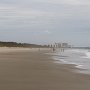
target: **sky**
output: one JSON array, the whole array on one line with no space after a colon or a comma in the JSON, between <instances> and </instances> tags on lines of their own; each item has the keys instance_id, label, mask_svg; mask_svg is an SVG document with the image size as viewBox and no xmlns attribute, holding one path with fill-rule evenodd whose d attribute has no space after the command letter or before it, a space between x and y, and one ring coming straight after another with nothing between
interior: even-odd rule
<instances>
[{"instance_id":1,"label":"sky","mask_svg":"<svg viewBox=\"0 0 90 90\"><path fill-rule=\"evenodd\" d=\"M28 43L43 44L48 44L56 42L66 42L76 46L90 46L90 0L0 0L0 41L11 41Z\"/></svg>"}]
</instances>

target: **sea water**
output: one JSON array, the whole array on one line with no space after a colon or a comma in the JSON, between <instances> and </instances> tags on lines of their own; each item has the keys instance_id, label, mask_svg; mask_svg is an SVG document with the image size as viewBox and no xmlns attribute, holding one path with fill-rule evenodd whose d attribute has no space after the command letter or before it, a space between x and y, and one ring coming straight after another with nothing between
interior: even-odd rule
<instances>
[{"instance_id":1,"label":"sea water","mask_svg":"<svg viewBox=\"0 0 90 90\"><path fill-rule=\"evenodd\" d=\"M68 49L63 52L59 52L61 51L54 52L52 56L55 61L54 62L54 63L65 64L74 64L78 69L79 67L78 72L81 73L85 73L90 74L90 54L89 50L85 49Z\"/></svg>"}]
</instances>

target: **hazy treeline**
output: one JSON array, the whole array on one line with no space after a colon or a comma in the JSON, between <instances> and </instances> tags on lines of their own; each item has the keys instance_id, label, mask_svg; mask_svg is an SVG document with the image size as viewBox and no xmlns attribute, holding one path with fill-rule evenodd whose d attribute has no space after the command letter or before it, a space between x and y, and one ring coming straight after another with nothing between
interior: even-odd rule
<instances>
[{"instance_id":1,"label":"hazy treeline","mask_svg":"<svg viewBox=\"0 0 90 90\"><path fill-rule=\"evenodd\" d=\"M0 47L28 47L35 48L44 47L42 48L47 47L49 46L46 45L39 45L33 44L23 43L11 42L6 42L0 41Z\"/></svg>"}]
</instances>

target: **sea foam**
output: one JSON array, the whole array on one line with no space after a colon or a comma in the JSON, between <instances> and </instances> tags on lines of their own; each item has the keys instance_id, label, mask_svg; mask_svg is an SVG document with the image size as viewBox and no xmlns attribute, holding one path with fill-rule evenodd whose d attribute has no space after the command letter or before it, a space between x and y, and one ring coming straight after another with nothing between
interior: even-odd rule
<instances>
[{"instance_id":1,"label":"sea foam","mask_svg":"<svg viewBox=\"0 0 90 90\"><path fill-rule=\"evenodd\" d=\"M65 64L75 64L76 67L82 69L84 69L79 72L82 73L80 72L84 73L88 73L86 72L90 73L90 52L87 51L89 50L83 49L69 49L64 52L58 52L53 54L52 56L54 60L54 63Z\"/></svg>"}]
</instances>

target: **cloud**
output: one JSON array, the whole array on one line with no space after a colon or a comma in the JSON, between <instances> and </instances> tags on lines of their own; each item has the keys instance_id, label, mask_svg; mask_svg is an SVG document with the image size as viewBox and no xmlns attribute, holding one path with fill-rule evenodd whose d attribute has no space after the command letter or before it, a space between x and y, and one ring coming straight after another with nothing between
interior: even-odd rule
<instances>
[{"instance_id":1,"label":"cloud","mask_svg":"<svg viewBox=\"0 0 90 90\"><path fill-rule=\"evenodd\" d=\"M66 41L70 39L71 41L76 43L80 41L84 42L83 41L83 37L87 42L87 36L90 37L89 33L90 27L89 22L90 24L90 1L88 0L0 0L0 36L5 39L11 39L9 38L16 40L14 39L19 40L17 39L21 36L20 40L21 39L25 41L25 40L35 42L43 41L43 39L47 42L55 40L56 41L64 40ZM78 41L79 35L81 35L80 38L82 35L82 39L81 37ZM36 37L35 40L33 40L34 36ZM85 31L88 30L87 32ZM18 34L18 38L17 37ZM10 35L11 34L13 35Z\"/></svg>"},{"instance_id":2,"label":"cloud","mask_svg":"<svg viewBox=\"0 0 90 90\"><path fill-rule=\"evenodd\" d=\"M51 33L49 30L45 30L44 33L48 34L52 34Z\"/></svg>"},{"instance_id":3,"label":"cloud","mask_svg":"<svg viewBox=\"0 0 90 90\"><path fill-rule=\"evenodd\" d=\"M90 1L88 0L37 0L37 1L47 3L58 4L62 4L65 5L63 4L67 5L65 4L70 5L86 5L90 4Z\"/></svg>"},{"instance_id":4,"label":"cloud","mask_svg":"<svg viewBox=\"0 0 90 90\"><path fill-rule=\"evenodd\" d=\"M56 17L57 14L57 16L60 15L53 12L44 11L37 9L31 8L33 7L29 8L31 7L26 7L14 5L15 6L11 5L5 5L7 4L3 5L5 4L0 4L0 18L4 18L5 16L5 20L7 18L11 19L10 18L12 19L13 18L17 19L15 18L30 18L33 19L33 18L37 19L35 18L42 17L40 18L45 17Z\"/></svg>"},{"instance_id":5,"label":"cloud","mask_svg":"<svg viewBox=\"0 0 90 90\"><path fill-rule=\"evenodd\" d=\"M22 22L24 24L28 24L35 23L33 24L37 23L41 23L43 19L44 22L46 20L42 17L52 17L53 15L53 14L48 12L32 9L34 8L27 8L23 7L6 5L0 4L0 21L1 25L4 24L5 25L6 24L7 25L11 23L12 25L13 23L17 25L18 22L19 26Z\"/></svg>"},{"instance_id":6,"label":"cloud","mask_svg":"<svg viewBox=\"0 0 90 90\"><path fill-rule=\"evenodd\" d=\"M28 8L26 8L26 9L22 7L21 8L17 6L10 6L6 5L8 6L4 5L2 6L1 4L0 6L0 13L4 15L5 16L10 17L8 16L13 17L11 16L20 17L24 17L24 16L28 17L35 16L39 16L43 14L45 13L43 12L38 11ZM9 15L6 15L7 14Z\"/></svg>"},{"instance_id":7,"label":"cloud","mask_svg":"<svg viewBox=\"0 0 90 90\"><path fill-rule=\"evenodd\" d=\"M8 5L12 4L12 5L25 6L26 7L30 5L30 6L39 4L40 3L44 4L42 3L46 4L49 3L50 4L54 4L52 5L57 4L62 5L60 4L67 5L90 5L90 0L0 0L0 3L4 4L8 4Z\"/></svg>"}]
</instances>

